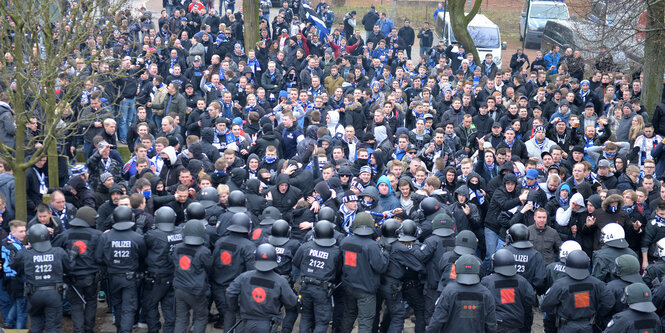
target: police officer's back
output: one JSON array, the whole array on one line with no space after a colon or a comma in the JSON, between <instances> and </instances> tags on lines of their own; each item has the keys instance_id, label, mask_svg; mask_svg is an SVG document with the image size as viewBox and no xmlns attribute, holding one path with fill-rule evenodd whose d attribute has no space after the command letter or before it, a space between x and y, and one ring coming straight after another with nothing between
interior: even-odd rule
<instances>
[{"instance_id":1,"label":"police officer's back","mask_svg":"<svg viewBox=\"0 0 665 333\"><path fill-rule=\"evenodd\" d=\"M438 272L439 280L437 289L440 293L444 289L447 284L456 279L457 274L454 265L455 261L465 254L475 254L478 241L474 233L469 230L465 230L456 235L455 242L455 246L452 250L447 252L439 259L438 266ZM484 268L481 266L479 275L484 276Z\"/></svg>"},{"instance_id":2,"label":"police officer's back","mask_svg":"<svg viewBox=\"0 0 665 333\"><path fill-rule=\"evenodd\" d=\"M499 249L492 257L493 269L494 273L483 278L481 282L484 286L492 292L496 303L496 315L498 331L514 331L517 329L530 332L532 327L525 328L524 325L528 324L526 319L532 316L526 314L532 312L532 306L537 305L536 293L530 283L522 276L517 273L514 256L511 252L506 249Z\"/></svg>"},{"instance_id":3,"label":"police officer's back","mask_svg":"<svg viewBox=\"0 0 665 333\"><path fill-rule=\"evenodd\" d=\"M208 301L209 292L208 275L212 262L211 251L205 245L205 227L200 220L189 220L183 228L183 242L175 246L172 254L172 258L175 268L173 284L175 290L176 308L176 319L175 332L185 332L189 327L190 309L192 312L192 333L205 333L208 315Z\"/></svg>"},{"instance_id":4,"label":"police officer's back","mask_svg":"<svg viewBox=\"0 0 665 333\"><path fill-rule=\"evenodd\" d=\"M114 223L110 231L101 235L96 250L95 256L106 268L109 276L111 305L119 310L115 312L116 320L116 326L119 332L131 332L134 321L134 316L138 308L137 295L137 281L141 263L146 254L146 247L143 237L132 230L134 223L132 219L133 214L129 207L119 206L114 209L113 214Z\"/></svg>"},{"instance_id":5,"label":"police officer's back","mask_svg":"<svg viewBox=\"0 0 665 333\"><path fill-rule=\"evenodd\" d=\"M420 248L423 256L423 262L425 265L427 276L425 287L425 315L427 321L430 318L433 310L435 301L439 294L437 288L439 282L438 261L445 253L453 249L455 245L455 221L448 214L442 213L436 215L432 220L432 235L426 238Z\"/></svg>"},{"instance_id":6,"label":"police officer's back","mask_svg":"<svg viewBox=\"0 0 665 333\"><path fill-rule=\"evenodd\" d=\"M269 206L264 209L260 218L259 226L253 229L250 236L251 241L257 246L261 244L265 243L271 231L273 223L278 220L282 220L282 214L277 208L273 206Z\"/></svg>"},{"instance_id":7,"label":"police officer's back","mask_svg":"<svg viewBox=\"0 0 665 333\"><path fill-rule=\"evenodd\" d=\"M615 258L615 278L606 284L606 288L614 295L614 303L610 312L599 321L599 325L601 328L605 326L613 315L626 309L627 305L622 301L625 287L633 283L644 283L639 273L640 266L638 259L630 255L623 255Z\"/></svg>"},{"instance_id":8,"label":"police officer's back","mask_svg":"<svg viewBox=\"0 0 665 333\"><path fill-rule=\"evenodd\" d=\"M149 230L144 235L147 251L146 263L147 275L144 282L143 299L143 312L149 331L158 331L160 327L159 305L161 305L164 321L164 331L172 331L175 326L175 302L173 286L173 277L175 268L171 255L176 245L182 242L183 238L180 228L175 228L176 214L169 206L164 206L155 211L155 221L156 229Z\"/></svg>"},{"instance_id":9,"label":"police officer's back","mask_svg":"<svg viewBox=\"0 0 665 333\"><path fill-rule=\"evenodd\" d=\"M655 312L657 309L652 302L653 298L651 291L647 286L641 283L633 283L625 288L624 295L629 308L613 316L604 332L609 333L640 332L648 332L659 333L663 332L660 319Z\"/></svg>"},{"instance_id":10,"label":"police officer's back","mask_svg":"<svg viewBox=\"0 0 665 333\"><path fill-rule=\"evenodd\" d=\"M419 238L422 242L432 233L433 227L433 219L442 209L443 205L440 201L433 197L427 197L421 201L419 208L424 218L420 221L419 226L422 232Z\"/></svg>"},{"instance_id":11,"label":"police officer's back","mask_svg":"<svg viewBox=\"0 0 665 333\"><path fill-rule=\"evenodd\" d=\"M38 223L30 227L27 236L31 246L18 252L10 264L11 268L19 273L25 274L26 288L29 304L29 314L31 326L31 332L41 332L45 330L49 332L59 331L62 318L62 291L63 275L70 269L70 261L68 256L62 248L51 246L49 230L42 224Z\"/></svg>"},{"instance_id":12,"label":"police officer's back","mask_svg":"<svg viewBox=\"0 0 665 333\"><path fill-rule=\"evenodd\" d=\"M76 217L69 222L69 228L55 238L52 246L61 247L73 255L68 280L71 289L67 293L67 298L72 306L71 317L74 330L90 332L94 328L97 305L97 274L99 270L99 265L95 257L96 248L102 232L94 228L96 211L89 207L85 206L77 210Z\"/></svg>"},{"instance_id":13,"label":"police officer's back","mask_svg":"<svg viewBox=\"0 0 665 333\"><path fill-rule=\"evenodd\" d=\"M246 206L246 196L242 191L236 190L230 193L227 202L228 207L225 213L218 217L217 230L218 237L224 236L228 234L227 228L231 223L232 216L236 213L244 213L248 215L252 223L252 229L258 224L258 218L249 211Z\"/></svg>"},{"instance_id":14,"label":"police officer's back","mask_svg":"<svg viewBox=\"0 0 665 333\"><path fill-rule=\"evenodd\" d=\"M543 259L542 254L533 248L533 244L528 239L528 228L524 225L519 223L511 226L508 231L508 239L509 243L506 247L515 257L517 273L525 277L534 287L539 294L544 292L545 265Z\"/></svg>"},{"instance_id":15,"label":"police officer's back","mask_svg":"<svg viewBox=\"0 0 665 333\"><path fill-rule=\"evenodd\" d=\"M281 315L280 310L282 306L293 307L297 305L297 297L286 280L274 271L277 266L277 254L274 246L266 243L257 247L255 258L255 270L245 272L238 276L227 288L227 300L229 305L237 310L244 325L243 332L271 332L271 326L275 325Z\"/></svg>"},{"instance_id":16,"label":"police officer's back","mask_svg":"<svg viewBox=\"0 0 665 333\"><path fill-rule=\"evenodd\" d=\"M345 313L342 325L342 331L350 331L357 316L359 331L369 331L373 324L375 308L370 309L363 307L362 303L370 303L376 300L376 293L380 284L380 275L386 271L388 264L388 252L384 253L377 242L370 237L375 234L374 221L371 215L365 211L356 215L352 225L353 235L344 239L341 243L340 247L344 257L342 269L342 282L346 291Z\"/></svg>"},{"instance_id":17,"label":"police officer's back","mask_svg":"<svg viewBox=\"0 0 665 333\"><path fill-rule=\"evenodd\" d=\"M608 282L612 280L612 271L614 267L614 263L616 258L624 254L631 254L637 258L635 252L628 247L629 245L625 238L625 232L622 226L616 223L610 223L601 228L601 242L603 242L603 246L594 252L592 258L592 275L604 282Z\"/></svg>"},{"instance_id":18,"label":"police officer's back","mask_svg":"<svg viewBox=\"0 0 665 333\"><path fill-rule=\"evenodd\" d=\"M334 225L326 221L319 221L314 226L314 238L300 246L293 257L293 265L300 270L301 287L300 292L302 303L301 307L300 332L308 332L312 329L317 332L326 330L331 319L333 310L331 300L331 296L341 268L342 260L341 252L334 237Z\"/></svg>"},{"instance_id":19,"label":"police officer's back","mask_svg":"<svg viewBox=\"0 0 665 333\"><path fill-rule=\"evenodd\" d=\"M274 271L285 277L289 282L293 282L291 274L293 257L299 246L299 242L297 240L290 238L291 226L284 220L279 220L274 222L271 228L271 233L267 240L271 244L275 247L278 256L277 259L278 266Z\"/></svg>"},{"instance_id":20,"label":"police officer's back","mask_svg":"<svg viewBox=\"0 0 665 333\"><path fill-rule=\"evenodd\" d=\"M387 219L381 226L381 238L378 243L390 254L388 267L385 273L381 275L381 283L378 294L379 295L378 302L386 301L386 311L390 316L384 316L383 320L385 321L387 317L390 317L390 323L381 323L382 328L387 327L387 332L401 332L403 328L405 314L403 300L403 283L402 279L406 273L406 269L404 261L407 248L404 245L397 241L399 236L398 232L401 226L397 220L393 219ZM413 241L416 237L409 236ZM395 251L395 256L392 255L392 251ZM415 222L411 221L412 225Z\"/></svg>"},{"instance_id":21,"label":"police officer's back","mask_svg":"<svg viewBox=\"0 0 665 333\"><path fill-rule=\"evenodd\" d=\"M218 237L216 233L216 225L219 217L225 213L225 209L219 203L219 194L217 190L213 187L209 187L201 190L201 199L200 203L204 209L205 213L205 217L204 219L207 223L206 228L206 232L210 238L210 243L213 244L215 243Z\"/></svg>"},{"instance_id":22,"label":"police officer's back","mask_svg":"<svg viewBox=\"0 0 665 333\"><path fill-rule=\"evenodd\" d=\"M605 287L604 283L589 274L589 259L585 252L580 250L575 250L569 254L566 260L566 272L568 276L557 280L547 292L541 304L541 310L550 314L555 315L558 332L580 332L586 330L591 330L594 319L604 315L609 311L614 303L614 297Z\"/></svg>"},{"instance_id":23,"label":"police officer's back","mask_svg":"<svg viewBox=\"0 0 665 333\"><path fill-rule=\"evenodd\" d=\"M563 277L567 276L565 272L565 261L569 253L575 250L582 250L581 246L578 242L571 240L563 242L559 250L559 261L551 263L546 266L546 270L545 289L549 289L555 281Z\"/></svg>"},{"instance_id":24,"label":"police officer's back","mask_svg":"<svg viewBox=\"0 0 665 333\"><path fill-rule=\"evenodd\" d=\"M480 270L481 264L476 256L469 254L464 254L454 262L456 277L455 281L446 285L437 300L435 309L427 328L427 333L444 332L495 332L497 328L495 301L491 292L480 283Z\"/></svg>"},{"instance_id":25,"label":"police officer's back","mask_svg":"<svg viewBox=\"0 0 665 333\"><path fill-rule=\"evenodd\" d=\"M235 322L235 315L230 306L226 302L226 290L230 283L238 276L244 272L254 269L254 254L256 247L253 242L248 239L251 223L249 217L244 213L235 213L231 220L231 224L227 227L228 235L220 238L215 244L213 252L213 274L211 281L213 299L223 316L217 324L218 327L223 322L227 331Z\"/></svg>"}]
</instances>

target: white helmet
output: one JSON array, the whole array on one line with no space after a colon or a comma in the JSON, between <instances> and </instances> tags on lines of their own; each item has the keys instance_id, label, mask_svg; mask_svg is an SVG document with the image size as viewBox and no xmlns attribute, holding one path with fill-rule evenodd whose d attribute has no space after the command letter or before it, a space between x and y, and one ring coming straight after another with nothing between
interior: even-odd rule
<instances>
[{"instance_id":1,"label":"white helmet","mask_svg":"<svg viewBox=\"0 0 665 333\"><path fill-rule=\"evenodd\" d=\"M627 248L628 244L625 239L625 232L622 226L616 223L609 223L601 229L601 242L609 246L617 248Z\"/></svg>"},{"instance_id":2,"label":"white helmet","mask_svg":"<svg viewBox=\"0 0 665 333\"><path fill-rule=\"evenodd\" d=\"M665 258L665 237L663 238L662 238L655 244L657 244L658 252L658 256L662 258Z\"/></svg>"},{"instance_id":3,"label":"white helmet","mask_svg":"<svg viewBox=\"0 0 665 333\"><path fill-rule=\"evenodd\" d=\"M569 253L575 250L582 250L582 249L579 243L573 240L570 240L563 242L560 248L559 254L559 258L562 263L565 263L567 257Z\"/></svg>"}]
</instances>

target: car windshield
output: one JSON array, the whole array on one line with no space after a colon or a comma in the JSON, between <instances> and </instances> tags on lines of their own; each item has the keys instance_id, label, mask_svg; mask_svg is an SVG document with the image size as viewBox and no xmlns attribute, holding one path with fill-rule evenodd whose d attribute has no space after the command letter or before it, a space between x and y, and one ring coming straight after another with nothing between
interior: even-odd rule
<instances>
[{"instance_id":1,"label":"car windshield","mask_svg":"<svg viewBox=\"0 0 665 333\"><path fill-rule=\"evenodd\" d=\"M568 19L569 17L568 9L565 5L551 4L534 4L531 8L530 17L540 19Z\"/></svg>"},{"instance_id":2,"label":"car windshield","mask_svg":"<svg viewBox=\"0 0 665 333\"><path fill-rule=\"evenodd\" d=\"M468 31L477 48L500 48L500 41L499 30L495 27L480 27L468 26ZM456 41L455 37L453 36L451 31L451 36L452 42Z\"/></svg>"}]
</instances>

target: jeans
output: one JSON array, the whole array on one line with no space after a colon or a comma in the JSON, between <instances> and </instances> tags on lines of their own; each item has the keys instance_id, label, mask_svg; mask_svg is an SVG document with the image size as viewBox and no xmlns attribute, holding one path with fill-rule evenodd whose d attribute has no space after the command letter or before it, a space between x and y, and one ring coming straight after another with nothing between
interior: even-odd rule
<instances>
[{"instance_id":1,"label":"jeans","mask_svg":"<svg viewBox=\"0 0 665 333\"><path fill-rule=\"evenodd\" d=\"M120 141L126 141L128 129L130 124L136 119L135 99L133 98L130 99L126 98L120 102L119 111L117 119L118 125L118 137Z\"/></svg>"},{"instance_id":2,"label":"jeans","mask_svg":"<svg viewBox=\"0 0 665 333\"><path fill-rule=\"evenodd\" d=\"M0 280L0 314L1 314L5 324L10 324L7 320L12 307L12 302L11 298L7 292L2 285L2 280Z\"/></svg>"},{"instance_id":3,"label":"jeans","mask_svg":"<svg viewBox=\"0 0 665 333\"><path fill-rule=\"evenodd\" d=\"M26 297L19 297L12 300L12 305L9 312L7 319L4 323L14 325L14 329L24 329L27 327L28 313L28 301Z\"/></svg>"},{"instance_id":4,"label":"jeans","mask_svg":"<svg viewBox=\"0 0 665 333\"><path fill-rule=\"evenodd\" d=\"M484 228L485 241L486 249L486 255L483 263L487 271L490 271L491 262L491 258L494 253L499 249L503 248L505 246L505 242L503 238L493 231L488 228Z\"/></svg>"},{"instance_id":5,"label":"jeans","mask_svg":"<svg viewBox=\"0 0 665 333\"><path fill-rule=\"evenodd\" d=\"M159 125L161 129L161 126L162 118L165 116L161 115L152 114L152 118L154 123Z\"/></svg>"},{"instance_id":6,"label":"jeans","mask_svg":"<svg viewBox=\"0 0 665 333\"><path fill-rule=\"evenodd\" d=\"M421 46L419 52L420 57L421 57L422 59L423 55L427 55L430 49L429 47L425 47Z\"/></svg>"}]
</instances>

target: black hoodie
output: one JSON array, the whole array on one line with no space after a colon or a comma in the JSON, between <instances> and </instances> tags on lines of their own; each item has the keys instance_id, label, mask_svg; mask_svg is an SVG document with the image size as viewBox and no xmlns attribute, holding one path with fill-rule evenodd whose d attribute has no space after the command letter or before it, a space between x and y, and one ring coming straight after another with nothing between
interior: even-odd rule
<instances>
[{"instance_id":1,"label":"black hoodie","mask_svg":"<svg viewBox=\"0 0 665 333\"><path fill-rule=\"evenodd\" d=\"M83 206L88 206L94 209L97 207L94 194L91 190L87 188L84 180L79 176L74 176L68 181L67 185L72 189L74 189L77 193L75 195L68 191L66 195L68 200L66 201L73 204L77 209Z\"/></svg>"},{"instance_id":2,"label":"black hoodie","mask_svg":"<svg viewBox=\"0 0 665 333\"><path fill-rule=\"evenodd\" d=\"M275 179L275 186L269 191L272 195L272 200L268 200L268 205L272 205L279 209L282 214L285 214L292 210L296 203L302 196L302 191L296 187L290 185L289 176L285 174L281 173ZM279 185L284 183L289 184L289 186L286 192L282 194L279 190Z\"/></svg>"},{"instance_id":3,"label":"black hoodie","mask_svg":"<svg viewBox=\"0 0 665 333\"><path fill-rule=\"evenodd\" d=\"M247 180L244 185L244 191L246 198L248 210L250 210L253 214L257 216L261 216L262 212L267 206L267 202L263 196L259 192L261 184L260 180L255 178Z\"/></svg>"}]
</instances>

